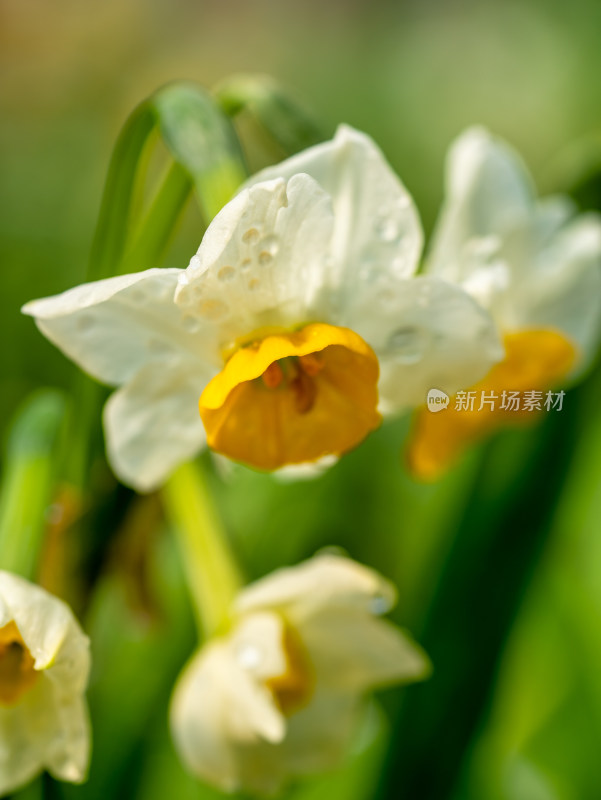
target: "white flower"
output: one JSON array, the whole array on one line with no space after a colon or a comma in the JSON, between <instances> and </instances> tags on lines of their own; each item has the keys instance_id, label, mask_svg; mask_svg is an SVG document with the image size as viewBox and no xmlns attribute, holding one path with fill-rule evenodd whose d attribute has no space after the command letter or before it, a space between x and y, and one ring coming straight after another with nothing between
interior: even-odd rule
<instances>
[{"instance_id":1,"label":"white flower","mask_svg":"<svg viewBox=\"0 0 601 800\"><path fill-rule=\"evenodd\" d=\"M198 398L209 446L231 458L268 470L341 454L356 445L380 422L379 412L392 415L421 403L432 384L450 393L474 382L503 354L491 318L461 288L434 277L414 277L422 245L422 231L412 200L373 142L362 134L343 126L334 138L256 176L213 220L187 270L155 269L80 286L55 297L29 303L23 310L34 317L41 331L93 377L121 388L107 402L104 418L109 458L119 477L142 490L158 486L179 463L191 457L206 441L197 408Z\"/></svg>"},{"instance_id":2,"label":"white flower","mask_svg":"<svg viewBox=\"0 0 601 800\"><path fill-rule=\"evenodd\" d=\"M535 329L552 329L563 334L576 348L576 366L582 369L598 346L601 320L601 222L598 214L578 214L569 198L560 196L537 200L531 178L519 157L504 143L478 127L464 133L452 146L448 157L446 198L434 236L427 272L460 283L490 310L503 333Z\"/></svg>"},{"instance_id":3,"label":"white flower","mask_svg":"<svg viewBox=\"0 0 601 800\"><path fill-rule=\"evenodd\" d=\"M66 604L29 582L8 572L0 571L0 795L6 794L26 783L44 769L48 769L56 779L73 782L83 781L88 767L90 744L89 724L84 696L90 667L89 642Z\"/></svg>"},{"instance_id":4,"label":"white flower","mask_svg":"<svg viewBox=\"0 0 601 800\"><path fill-rule=\"evenodd\" d=\"M465 132L452 146L448 157L446 196L427 263L426 273L461 284L493 316L504 339L506 357L475 387L479 402L480 392L494 392L498 399L496 413L447 412L435 415L421 412L410 449L410 460L415 471L425 477L436 475L467 443L520 416L516 409L503 411L500 407L504 391L543 392L584 371L599 346L601 319L601 220L595 213L579 214L566 196L537 200L532 182L519 157L508 146L479 127Z\"/></svg>"},{"instance_id":5,"label":"white flower","mask_svg":"<svg viewBox=\"0 0 601 800\"><path fill-rule=\"evenodd\" d=\"M292 778L333 767L346 753L368 692L379 686L422 679L430 672L426 656L397 627L377 617L395 603L395 589L378 574L344 557L322 554L296 567L280 570L243 590L235 601L231 630L208 643L195 655L180 677L172 702L171 721L175 743L182 760L193 773L227 791L242 789L271 794Z\"/></svg>"}]
</instances>

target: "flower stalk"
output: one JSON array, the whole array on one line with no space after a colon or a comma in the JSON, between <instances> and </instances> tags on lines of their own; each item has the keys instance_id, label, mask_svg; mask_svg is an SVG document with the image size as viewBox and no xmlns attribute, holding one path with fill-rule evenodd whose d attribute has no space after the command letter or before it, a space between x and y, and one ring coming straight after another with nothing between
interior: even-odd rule
<instances>
[{"instance_id":1,"label":"flower stalk","mask_svg":"<svg viewBox=\"0 0 601 800\"><path fill-rule=\"evenodd\" d=\"M242 578L206 484L201 467L198 463L188 463L180 467L167 482L162 492L167 514L172 523L179 545L190 591L193 599L199 631L203 637L215 633L227 620L232 600L242 586Z\"/></svg>"}]
</instances>

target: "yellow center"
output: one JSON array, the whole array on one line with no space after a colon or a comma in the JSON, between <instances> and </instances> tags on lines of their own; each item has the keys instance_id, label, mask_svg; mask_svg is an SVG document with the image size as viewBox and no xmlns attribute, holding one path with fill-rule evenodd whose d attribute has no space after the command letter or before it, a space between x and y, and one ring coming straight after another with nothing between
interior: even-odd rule
<instances>
[{"instance_id":1,"label":"yellow center","mask_svg":"<svg viewBox=\"0 0 601 800\"><path fill-rule=\"evenodd\" d=\"M438 413L432 413L424 408L417 412L408 448L409 467L416 477L426 480L436 479L467 446L483 438L502 426L516 422L525 422L536 417L536 412L524 410L525 393L532 391L544 392L552 387L569 372L574 362L576 353L574 346L559 332L544 330L529 330L508 334L504 340L506 354L504 360L495 366L481 382L470 388L469 392L476 392L473 410L455 409L455 398L451 398L448 408ZM519 410L501 409L501 399L503 392L519 392ZM481 392L489 396L496 395L495 407L485 406L479 411Z\"/></svg>"},{"instance_id":2,"label":"yellow center","mask_svg":"<svg viewBox=\"0 0 601 800\"><path fill-rule=\"evenodd\" d=\"M227 361L223 370L209 383L200 397L199 411L206 430L208 445L217 452L260 469L273 470L287 465L314 461L326 455L339 455L359 444L368 433L379 425L377 381L379 373L378 361L370 347L353 331L316 322L294 332L275 332L239 348Z\"/></svg>"},{"instance_id":3,"label":"yellow center","mask_svg":"<svg viewBox=\"0 0 601 800\"><path fill-rule=\"evenodd\" d=\"M35 670L33 657L25 644L15 623L11 622L0 628L0 706L8 707L16 704L27 691L33 687L39 677L39 673Z\"/></svg>"},{"instance_id":4,"label":"yellow center","mask_svg":"<svg viewBox=\"0 0 601 800\"><path fill-rule=\"evenodd\" d=\"M303 644L295 630L287 624L284 631L283 647L286 658L286 669L283 674L269 679L264 683L272 693L277 704L282 713L288 717L308 704L313 694L315 680L310 661Z\"/></svg>"}]
</instances>

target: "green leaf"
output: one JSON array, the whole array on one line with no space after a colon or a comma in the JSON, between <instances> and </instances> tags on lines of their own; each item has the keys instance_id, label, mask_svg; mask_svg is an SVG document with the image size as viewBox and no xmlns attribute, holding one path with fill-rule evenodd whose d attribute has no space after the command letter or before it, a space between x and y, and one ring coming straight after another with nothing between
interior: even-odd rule
<instances>
[{"instance_id":1,"label":"green leaf","mask_svg":"<svg viewBox=\"0 0 601 800\"><path fill-rule=\"evenodd\" d=\"M192 84L176 83L159 90L151 99L164 141L175 160L184 167L193 180L202 212L208 223L224 204L229 201L247 174L241 149L233 127L209 93Z\"/></svg>"},{"instance_id":2,"label":"green leaf","mask_svg":"<svg viewBox=\"0 0 601 800\"><path fill-rule=\"evenodd\" d=\"M152 108L147 101L137 107L128 119L117 140L111 159L92 247L88 271L88 280L96 280L118 274L131 222L132 205L139 174L144 165L144 155L151 135L156 125L156 118Z\"/></svg>"},{"instance_id":3,"label":"green leaf","mask_svg":"<svg viewBox=\"0 0 601 800\"><path fill-rule=\"evenodd\" d=\"M231 123L208 92L190 83L174 83L159 90L136 108L126 123L117 141L110 165L90 260L88 279L94 280L155 265L164 252L194 185L200 207L207 223L233 195L247 175L240 147ZM71 484L83 488L89 484L89 466L92 459L91 432L98 429L102 390L79 372L75 389L79 413L73 418L70 440L72 444L65 463L65 477ZM139 188L143 183L152 132L160 131L170 155L174 159L148 210L136 227L133 213Z\"/></svg>"},{"instance_id":4,"label":"green leaf","mask_svg":"<svg viewBox=\"0 0 601 800\"><path fill-rule=\"evenodd\" d=\"M169 167L162 184L126 251L121 267L122 272L127 273L156 266L159 259L172 237L183 209L191 194L193 186L192 180L184 168L175 161Z\"/></svg>"},{"instance_id":5,"label":"green leaf","mask_svg":"<svg viewBox=\"0 0 601 800\"><path fill-rule=\"evenodd\" d=\"M52 499L56 476L56 457L66 405L63 394L53 390L42 390L29 397L18 412L9 434L6 450L2 489L0 495L0 567L31 579L35 577L47 522L46 513Z\"/></svg>"},{"instance_id":6,"label":"green leaf","mask_svg":"<svg viewBox=\"0 0 601 800\"><path fill-rule=\"evenodd\" d=\"M578 401L583 395L582 387L570 394L570 402L560 415L550 417L535 430L499 436L491 445L475 483L472 498L440 576L435 595L426 616L424 631L414 631L433 661L435 672L431 682L407 691L396 725L388 758L375 797L418 796L423 800L450 796L460 776L465 757L478 734L496 684L498 663L533 573L550 535L561 487L584 427Z\"/></svg>"},{"instance_id":7,"label":"green leaf","mask_svg":"<svg viewBox=\"0 0 601 800\"><path fill-rule=\"evenodd\" d=\"M291 155L320 142L325 138L322 130L306 110L273 79L262 75L239 75L226 80L217 87L215 94L224 111L233 118L245 113L249 115L270 134L283 151L284 155Z\"/></svg>"}]
</instances>

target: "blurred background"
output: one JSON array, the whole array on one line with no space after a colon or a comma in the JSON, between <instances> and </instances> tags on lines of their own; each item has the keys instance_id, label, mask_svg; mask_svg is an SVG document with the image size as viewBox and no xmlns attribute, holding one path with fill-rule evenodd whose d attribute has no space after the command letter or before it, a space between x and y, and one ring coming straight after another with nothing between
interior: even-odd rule
<instances>
[{"instance_id":1,"label":"blurred background","mask_svg":"<svg viewBox=\"0 0 601 800\"><path fill-rule=\"evenodd\" d=\"M595 0L434 0L317 2L150 0L87 2L80 0L0 0L0 156L1 350L0 425L4 425L28 392L42 385L69 387L74 368L18 312L24 301L63 290L83 279L110 154L118 132L132 108L160 85L175 79L192 79L209 88L236 72L268 73L292 91L329 134L344 121L374 136L414 197L428 232L432 227L442 195L444 154L451 140L466 126L480 122L507 139L521 151L543 193L561 188L563 157L601 128L601 5ZM545 462L534 460L528 505L553 504L543 521L536 566L517 577L516 600L502 620L503 644L480 665L479 642L486 639L487 612L504 603L495 596L467 596L456 608L460 618L479 606L479 617L467 625L468 639L457 646L452 636L442 646L458 675L482 677L475 709L471 707L469 686L441 695L454 700L446 720L431 723L431 750L422 742L419 758L436 772L465 713L472 721L452 772L454 800L598 800L601 793L601 416L597 407L599 381L594 374L577 396L578 425L586 430L556 476L547 476ZM479 519L485 529L491 508L470 509L470 493L484 463L483 489L497 487L499 508L514 503L513 528L506 561L530 533L523 496L517 503L514 466L524 448L538 448L539 433L496 440L486 452L471 454L461 468L433 488L414 485L401 469L399 453L406 420L379 432L322 480L289 486L239 468L226 480L214 473L214 490L229 532L252 578L333 543L398 581L401 601L396 619L430 641L439 631L435 597L446 597L445 560L453 552L454 535ZM127 717L127 705L98 721L96 768L113 773L112 782L63 791L70 797L208 797L180 771L169 746L164 722L170 686L194 642L175 568L155 556L167 573L155 578L179 624L169 660L157 661L146 695L129 698L131 715L147 710L152 695L154 726L130 725L128 747L111 740L112 727ZM116 643L101 652L91 693L93 709L139 680L134 644L143 643L145 659L172 639L138 624L135 607L130 621L121 618L110 563L89 623L104 644L120 625ZM305 797L369 798L383 757L390 780L380 796L394 798L452 797L448 790L404 794L399 770L415 731L408 721L386 756L386 737L358 755L357 770L312 788ZM164 264L185 267L203 232L194 215L187 219ZM388 724L421 716L398 694L384 696Z\"/></svg>"}]
</instances>

